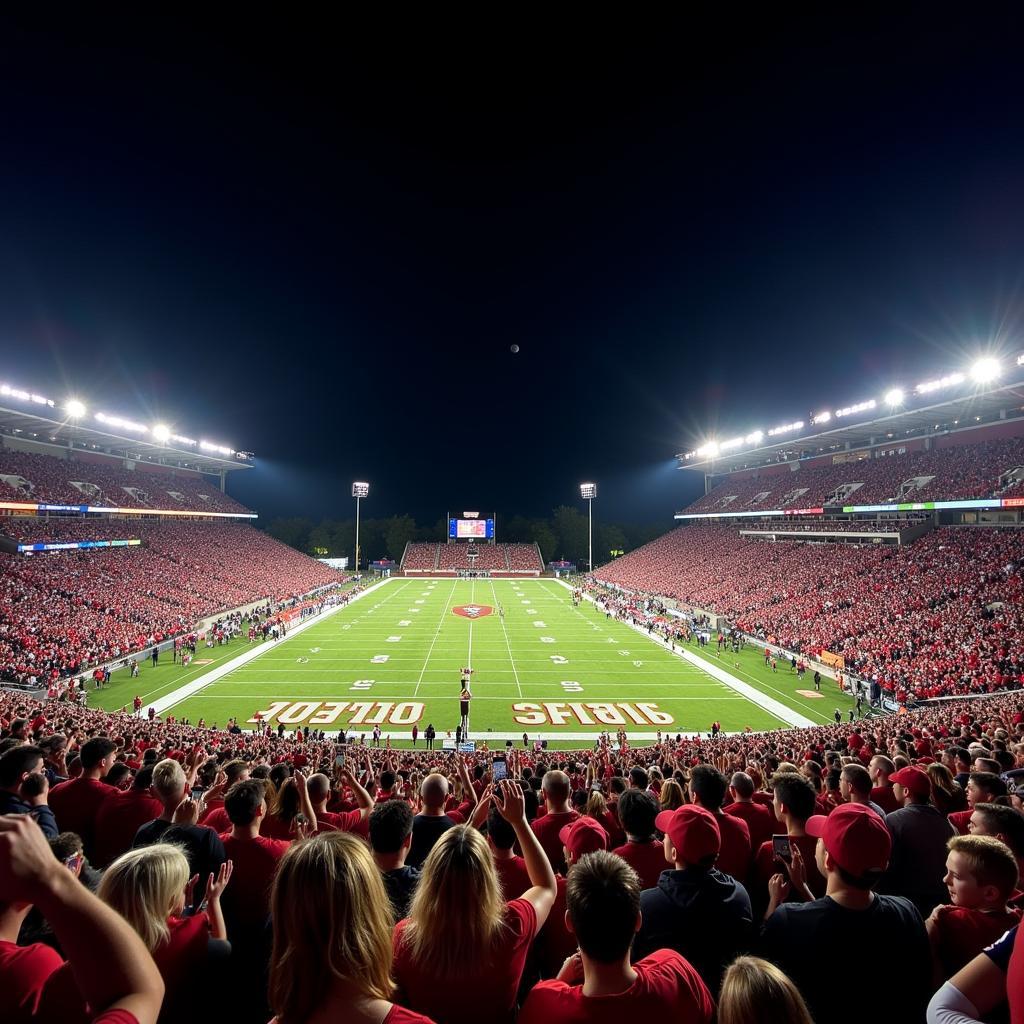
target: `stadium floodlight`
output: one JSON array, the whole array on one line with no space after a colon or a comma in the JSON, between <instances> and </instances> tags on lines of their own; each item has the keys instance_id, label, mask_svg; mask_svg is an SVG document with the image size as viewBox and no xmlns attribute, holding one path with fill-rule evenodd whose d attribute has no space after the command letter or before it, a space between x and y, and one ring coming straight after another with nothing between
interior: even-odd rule
<instances>
[{"instance_id":1,"label":"stadium floodlight","mask_svg":"<svg viewBox=\"0 0 1024 1024\"><path fill-rule=\"evenodd\" d=\"M696 456L705 457L713 459L719 454L719 446L717 442L713 441L710 441L705 444L696 450Z\"/></svg>"},{"instance_id":2,"label":"stadium floodlight","mask_svg":"<svg viewBox=\"0 0 1024 1024\"><path fill-rule=\"evenodd\" d=\"M731 450L739 447L743 445L745 441L744 437L739 436L723 442L719 445L720 450L723 451Z\"/></svg>"},{"instance_id":3,"label":"stadium floodlight","mask_svg":"<svg viewBox=\"0 0 1024 1024\"><path fill-rule=\"evenodd\" d=\"M971 378L978 384L982 385L990 383L999 377L1002 371L999 361L992 357L985 357L976 361L972 366L970 372Z\"/></svg>"},{"instance_id":4,"label":"stadium floodlight","mask_svg":"<svg viewBox=\"0 0 1024 1024\"><path fill-rule=\"evenodd\" d=\"M110 427L138 433L148 433L150 429L146 426L124 418L102 413L96 413L95 418L99 421Z\"/></svg>"},{"instance_id":5,"label":"stadium floodlight","mask_svg":"<svg viewBox=\"0 0 1024 1024\"><path fill-rule=\"evenodd\" d=\"M966 379L965 374L957 372L937 379L924 382L918 385L914 390L919 394L928 394L938 390L962 384Z\"/></svg>"},{"instance_id":6,"label":"stadium floodlight","mask_svg":"<svg viewBox=\"0 0 1024 1024\"><path fill-rule=\"evenodd\" d=\"M154 438L160 442L165 443L171 438L171 431L166 425L158 424L152 427L151 432Z\"/></svg>"},{"instance_id":7,"label":"stadium floodlight","mask_svg":"<svg viewBox=\"0 0 1024 1024\"><path fill-rule=\"evenodd\" d=\"M355 556L355 572L359 573L360 555L359 537L360 517L360 500L368 496L369 490L369 482L353 482L352 487L352 495L356 501Z\"/></svg>"},{"instance_id":8,"label":"stadium floodlight","mask_svg":"<svg viewBox=\"0 0 1024 1024\"><path fill-rule=\"evenodd\" d=\"M874 409L877 403L874 399L862 402L850 406L835 410L835 416L839 418L856 414Z\"/></svg>"},{"instance_id":9,"label":"stadium floodlight","mask_svg":"<svg viewBox=\"0 0 1024 1024\"><path fill-rule=\"evenodd\" d=\"M831 420L832 416L830 411L826 410L813 416L811 421L813 425L818 425L827 423Z\"/></svg>"},{"instance_id":10,"label":"stadium floodlight","mask_svg":"<svg viewBox=\"0 0 1024 1024\"><path fill-rule=\"evenodd\" d=\"M1016 364L1019 366L1024 365L1024 353L1023 353L1017 357Z\"/></svg>"},{"instance_id":11,"label":"stadium floodlight","mask_svg":"<svg viewBox=\"0 0 1024 1024\"><path fill-rule=\"evenodd\" d=\"M86 406L79 399L69 399L65 404L65 411L69 417L77 419L85 416L87 411Z\"/></svg>"},{"instance_id":12,"label":"stadium floodlight","mask_svg":"<svg viewBox=\"0 0 1024 1024\"><path fill-rule=\"evenodd\" d=\"M597 492L597 487L595 483L582 483L580 486L580 492L583 499L588 501L588 519L589 523L588 536L588 572L593 572L593 544L592 521L592 504Z\"/></svg>"},{"instance_id":13,"label":"stadium floodlight","mask_svg":"<svg viewBox=\"0 0 1024 1024\"><path fill-rule=\"evenodd\" d=\"M748 444L756 445L760 443L764 436L764 432L760 430L756 430L746 436L745 441Z\"/></svg>"},{"instance_id":14,"label":"stadium floodlight","mask_svg":"<svg viewBox=\"0 0 1024 1024\"><path fill-rule=\"evenodd\" d=\"M892 388L885 394L885 403L891 407L896 407L902 405L905 399L905 394L903 390L899 388Z\"/></svg>"},{"instance_id":15,"label":"stadium floodlight","mask_svg":"<svg viewBox=\"0 0 1024 1024\"><path fill-rule=\"evenodd\" d=\"M793 432L802 429L804 425L804 421L796 421L790 424L786 424L770 429L767 434L771 437L786 433Z\"/></svg>"}]
</instances>

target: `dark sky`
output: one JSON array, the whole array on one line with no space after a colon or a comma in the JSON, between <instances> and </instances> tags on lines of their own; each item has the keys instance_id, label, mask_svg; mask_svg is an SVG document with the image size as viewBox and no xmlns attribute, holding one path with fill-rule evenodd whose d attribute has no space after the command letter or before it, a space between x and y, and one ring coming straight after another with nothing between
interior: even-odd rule
<instances>
[{"instance_id":1,"label":"dark sky","mask_svg":"<svg viewBox=\"0 0 1024 1024\"><path fill-rule=\"evenodd\" d=\"M1024 159L1021 18L1008 3L946 9L931 5L825 15L813 8L757 13L732 4L723 22L669 21L556 23L506 7L502 23L463 13L412 21L396 10L382 22L247 20L239 7L229 21L65 21L58 30L7 20L0 35L0 379L59 396L74 390L93 405L256 452L259 465L230 489L264 514L351 515L350 480L372 481L368 516L409 512L426 522L463 507L538 515L577 499L581 479L600 483L599 514L640 523L666 518L692 495L693 484L670 460L704 431L745 432L932 375L1017 336L1024 268Z\"/></svg>"}]
</instances>

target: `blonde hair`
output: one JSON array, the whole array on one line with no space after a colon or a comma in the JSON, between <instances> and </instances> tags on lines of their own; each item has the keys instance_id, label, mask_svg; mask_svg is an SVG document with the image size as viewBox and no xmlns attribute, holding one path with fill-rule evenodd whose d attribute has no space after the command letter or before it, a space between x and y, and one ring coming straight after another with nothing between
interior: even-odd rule
<instances>
[{"instance_id":1,"label":"blonde hair","mask_svg":"<svg viewBox=\"0 0 1024 1024\"><path fill-rule=\"evenodd\" d=\"M505 927L504 919L505 903L488 846L478 831L468 826L459 825L444 832L424 862L421 877L410 907L408 923L403 931L402 942L407 945L411 957L439 977L449 978L470 973L473 965L487 958Z\"/></svg>"},{"instance_id":2,"label":"blonde hair","mask_svg":"<svg viewBox=\"0 0 1024 1024\"><path fill-rule=\"evenodd\" d=\"M602 793L596 790L591 790L583 812L585 816L589 816L599 821L608 811L607 803Z\"/></svg>"},{"instance_id":3,"label":"blonde hair","mask_svg":"<svg viewBox=\"0 0 1024 1024\"><path fill-rule=\"evenodd\" d=\"M169 800L183 797L186 780L185 772L182 767L175 759L165 758L156 765L153 770L152 783L153 788L162 799Z\"/></svg>"},{"instance_id":4,"label":"blonde hair","mask_svg":"<svg viewBox=\"0 0 1024 1024\"><path fill-rule=\"evenodd\" d=\"M334 979L341 979L371 999L390 999L395 987L391 975L393 926L388 895L365 842L351 834L334 831L292 844L280 862L271 893L273 943L269 974L269 1000L280 1024L298 1024L308 1019L322 1002Z\"/></svg>"},{"instance_id":5,"label":"blonde hair","mask_svg":"<svg viewBox=\"0 0 1024 1024\"><path fill-rule=\"evenodd\" d=\"M663 782L659 796L659 805L662 810L674 810L686 803L686 798L682 788L675 779L668 779Z\"/></svg>"},{"instance_id":6,"label":"blonde hair","mask_svg":"<svg viewBox=\"0 0 1024 1024\"><path fill-rule=\"evenodd\" d=\"M182 896L189 877L189 864L181 848L170 843L159 843L126 852L105 870L96 894L130 923L151 953L169 938L168 918Z\"/></svg>"},{"instance_id":7,"label":"blonde hair","mask_svg":"<svg viewBox=\"0 0 1024 1024\"><path fill-rule=\"evenodd\" d=\"M803 999L793 982L773 964L757 957L741 956L731 964L724 975L718 1005L718 1024L757 1024L761 1021L770 1021L774 1024L813 1024L813 1020Z\"/></svg>"}]
</instances>

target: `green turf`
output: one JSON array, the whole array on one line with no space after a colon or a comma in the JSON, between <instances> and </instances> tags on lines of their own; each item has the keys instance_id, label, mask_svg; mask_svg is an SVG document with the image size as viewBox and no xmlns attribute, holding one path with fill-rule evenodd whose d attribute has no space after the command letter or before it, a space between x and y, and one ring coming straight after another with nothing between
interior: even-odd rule
<instances>
[{"instance_id":1,"label":"green turf","mask_svg":"<svg viewBox=\"0 0 1024 1024\"><path fill-rule=\"evenodd\" d=\"M629 734L706 731L714 719L727 731L778 728L785 723L720 682L657 645L624 624L608 619L588 602L574 609L568 590L552 580L430 580L397 578L301 633L277 644L266 643L262 655L163 713L222 724L233 715L246 724L257 711L270 712L274 706L290 728L302 722L333 731L344 726L367 732L377 720L398 746L416 720L421 731L432 721L441 738L458 724L459 669L473 665L472 735L478 739L497 734L565 737L565 746L583 744L600 730L619 728L588 704L630 705L602 709L605 716L621 717ZM700 651L689 649L815 722L829 722L835 708L851 706L828 679L823 680L824 699L801 697L797 689L814 689L809 675L799 682L786 665L773 675L756 649L717 657L713 646ZM215 666L163 666L143 669L142 680L117 679L109 690L90 695L90 704L119 709L138 691L148 705ZM566 716L565 722L518 723L514 704L554 705L541 713ZM246 640L199 654L220 660L250 649ZM471 619L453 614L452 607L472 604L494 608L494 613ZM325 702L349 702L341 712ZM387 662L372 663L381 654Z\"/></svg>"}]
</instances>

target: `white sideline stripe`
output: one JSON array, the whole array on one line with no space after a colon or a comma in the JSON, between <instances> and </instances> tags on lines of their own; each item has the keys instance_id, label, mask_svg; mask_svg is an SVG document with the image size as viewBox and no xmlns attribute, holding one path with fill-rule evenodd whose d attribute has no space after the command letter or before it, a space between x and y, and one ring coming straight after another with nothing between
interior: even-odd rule
<instances>
[{"instance_id":1,"label":"white sideline stripe","mask_svg":"<svg viewBox=\"0 0 1024 1024\"><path fill-rule=\"evenodd\" d=\"M261 642L238 656L224 663L193 681L178 688L149 705L158 715L170 709L231 672L253 660L270 649L266 642ZM318 615L311 616L288 632L285 642L302 633L310 626L320 622L368 595L391 579L387 578L372 585L343 605L338 605L328 609Z\"/></svg>"},{"instance_id":2,"label":"white sideline stripe","mask_svg":"<svg viewBox=\"0 0 1024 1024\"><path fill-rule=\"evenodd\" d=\"M597 732L553 732L549 731L533 732L527 726L524 730L528 735L532 750L532 742L538 739L551 741L568 740L582 740L593 741L605 734ZM517 744L521 744L523 733L491 732L475 733L471 730L470 739L478 743L485 742L512 740ZM662 737L680 735L688 739L707 738L709 734L678 730L673 730L667 726L662 730ZM627 737L632 747L635 740L657 740L657 732L635 732L627 729ZM382 750L385 737L405 741L412 739L411 731L400 731L384 732L382 727ZM369 739L373 733L350 729L346 729L346 737L365 736ZM435 750L440 752L442 737L439 733L435 740ZM425 743L421 746L417 744L416 750L426 750ZM737 735L741 734L721 732L720 736ZM329 736L338 730L326 730L325 734ZM423 732L420 731L418 739L423 742ZM366 742L365 747L370 748L371 744ZM500 752L492 747L492 752L496 753ZM609 734L614 727L608 727ZM520 745L514 749L522 749ZM556 751L560 748L552 747Z\"/></svg>"},{"instance_id":3,"label":"white sideline stripe","mask_svg":"<svg viewBox=\"0 0 1024 1024\"><path fill-rule=\"evenodd\" d=\"M805 728L815 727L819 724L801 715L747 683L743 682L717 666L706 661L681 646L675 653L684 660L697 667L743 696L751 702L785 723L794 727ZM641 636L671 652L669 643L655 636L638 626L616 619L615 621L630 627ZM557 578L555 582L572 591L572 587ZM596 603L589 595L584 594L584 599Z\"/></svg>"}]
</instances>

